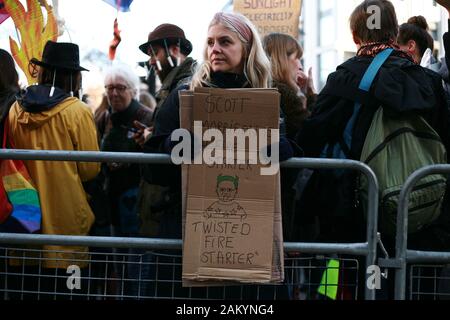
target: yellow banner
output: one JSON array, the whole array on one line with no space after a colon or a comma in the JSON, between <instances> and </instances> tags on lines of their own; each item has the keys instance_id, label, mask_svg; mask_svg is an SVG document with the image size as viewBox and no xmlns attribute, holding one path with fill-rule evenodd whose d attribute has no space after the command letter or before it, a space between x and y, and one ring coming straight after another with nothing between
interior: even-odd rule
<instances>
[{"instance_id":1,"label":"yellow banner","mask_svg":"<svg viewBox=\"0 0 450 320\"><path fill-rule=\"evenodd\" d=\"M296 38L298 37L299 25L299 19L301 12L301 8L302 0L234 0L234 11L244 15L255 24L261 36L262 37L270 33L275 32L288 34Z\"/></svg>"}]
</instances>

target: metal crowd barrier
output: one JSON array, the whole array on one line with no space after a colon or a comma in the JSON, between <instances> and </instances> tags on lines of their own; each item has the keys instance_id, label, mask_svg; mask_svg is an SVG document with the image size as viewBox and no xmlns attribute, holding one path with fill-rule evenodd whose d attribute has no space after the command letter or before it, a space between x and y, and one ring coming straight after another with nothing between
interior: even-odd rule
<instances>
[{"instance_id":1,"label":"metal crowd barrier","mask_svg":"<svg viewBox=\"0 0 450 320\"><path fill-rule=\"evenodd\" d=\"M365 175L368 181L368 205L367 242L360 243L285 243L285 252L310 253L320 256L307 257L309 262L302 261L305 257L301 256L292 258L287 264L287 273L300 269L298 265L303 266L303 272L300 276L305 275L305 265L314 259L329 259L319 255L340 255L363 256L366 262L365 270L376 263L378 206L378 183L375 175L369 167L361 162L349 160L315 159L303 159L296 158L281 163L281 167L290 168L333 169L347 169L356 170ZM181 250L182 246L181 240L171 240L140 238L86 237L74 236L9 234L0 234L0 243L6 246L15 245L52 245L89 246L99 248L126 248L158 250L176 249ZM61 161L98 162L114 162L158 164L172 164L170 156L159 154L99 152L51 151L21 150L5 149L0 151L0 159L9 159ZM367 300L375 300L375 289L365 286L365 298ZM347 269L358 270L357 261L349 259L341 259L343 264L352 265ZM10 258L8 252L14 250L5 246L3 258ZM309 269L318 268L317 263L313 263ZM27 271L23 270L19 274L25 275ZM146 279L138 279L138 286L140 282ZM51 275L57 279L60 275ZM139 261L138 265L142 266L143 262ZM181 265L181 260L178 260L177 264ZM173 278L166 281L176 281ZM294 281L290 284L298 283Z\"/></svg>"},{"instance_id":2,"label":"metal crowd barrier","mask_svg":"<svg viewBox=\"0 0 450 320\"><path fill-rule=\"evenodd\" d=\"M285 256L285 280L282 284L246 285L231 284L206 287L186 288L182 286L182 255L173 251L161 250L137 249L123 250L129 238L122 238L122 250L111 245L106 248L90 247L90 253L87 257L78 251L72 259L57 258L46 258L46 254L60 252L12 246L0 246L0 300L87 300L164 299L245 300L307 300L330 299L343 300L356 299L358 292L358 275L359 267L357 259L293 253ZM335 272L345 276L345 281L338 284L323 281L324 275L330 274L330 261L339 265L334 267ZM69 287L73 280L72 273L76 267L79 272L79 287ZM157 247L164 247L165 240L152 239ZM46 268L45 262L58 263L58 268ZM149 248L152 243L147 241L144 247ZM21 237L15 237L16 241Z\"/></svg>"},{"instance_id":3,"label":"metal crowd barrier","mask_svg":"<svg viewBox=\"0 0 450 320\"><path fill-rule=\"evenodd\" d=\"M408 300L450 300L450 269L449 265L425 264L415 264L410 266L409 271L410 272L409 279L409 290Z\"/></svg>"},{"instance_id":4,"label":"metal crowd barrier","mask_svg":"<svg viewBox=\"0 0 450 320\"><path fill-rule=\"evenodd\" d=\"M396 268L395 285L395 300L405 300L406 295L407 273L407 267L408 263L431 263L436 265L420 266L412 266L410 278L410 298L415 295L432 295L436 296L438 287L438 281L449 281L450 276L445 276L438 275L437 268L442 268L446 264L450 264L450 252L440 252L428 251L408 250L407 244L408 240L408 202L410 194L417 183L426 176L436 174L450 174L450 165L435 165L422 168L413 173L407 180L404 185L400 194L397 219L396 242L396 258L391 260L393 268ZM434 289L434 292L424 292L420 287L420 281L427 282L432 282L431 285ZM423 275L424 268L431 268ZM417 285L414 284L414 280L418 281ZM438 266L435 264L443 264Z\"/></svg>"}]
</instances>

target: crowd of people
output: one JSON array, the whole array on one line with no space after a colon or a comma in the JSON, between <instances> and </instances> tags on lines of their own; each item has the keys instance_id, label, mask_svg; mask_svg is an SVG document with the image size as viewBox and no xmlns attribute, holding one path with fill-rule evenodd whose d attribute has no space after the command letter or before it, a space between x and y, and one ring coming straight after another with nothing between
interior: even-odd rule
<instances>
[{"instance_id":1,"label":"crowd of people","mask_svg":"<svg viewBox=\"0 0 450 320\"><path fill-rule=\"evenodd\" d=\"M356 56L340 65L329 77L323 90L316 92L311 71L306 72L301 64L303 49L296 38L275 32L261 39L253 24L241 14L218 12L209 23L202 63L198 63L190 56L192 45L181 28L173 24L163 24L151 31L146 42L139 47L149 58L149 64L156 72L162 85L153 99L146 91L147 106L141 102L140 81L129 67L113 65L104 78L105 96L94 116L80 98L81 70L78 45L48 41L41 59L31 59L30 66L37 74L38 84L20 90L13 60L7 51L0 49L0 137L7 127L17 149L131 152L160 153L170 154L174 144L171 140L171 133L180 127L179 92L202 87L225 88L276 88L280 94L280 161L295 157L332 157L326 149L339 142L352 115L356 101L362 105L355 119L347 159L360 160L365 140L375 113L380 105L392 118L410 114L420 114L437 133L448 151L450 146L449 87L448 56L440 62L433 57L433 41L424 16L414 17L399 27L393 4L387 0L365 0L355 8L350 18L350 28L357 51ZM170 165L144 165L110 162L101 164L28 160L25 164L39 193L42 210L42 234L177 238L182 237L181 172L179 167ZM337 176L326 170L304 170L282 169L281 174L281 188L284 241L356 242L365 240L366 225L363 209L355 195L358 177L352 172ZM446 195L439 218L410 237L412 246L419 249L448 250L450 237L449 202ZM363 94L358 90L359 82L375 57L386 49L392 49L392 53L381 67L369 91ZM66 268L51 262L58 255L69 262L72 247L47 247L60 253L50 254L44 268ZM366 9L374 4L381 9L381 29L369 29L366 22L370 15ZM444 48L450 50L449 34L444 35ZM439 0L440 4L450 11L450 0ZM387 247L394 250L393 238L386 237ZM87 252L87 248L77 248L79 252Z\"/></svg>"}]
</instances>

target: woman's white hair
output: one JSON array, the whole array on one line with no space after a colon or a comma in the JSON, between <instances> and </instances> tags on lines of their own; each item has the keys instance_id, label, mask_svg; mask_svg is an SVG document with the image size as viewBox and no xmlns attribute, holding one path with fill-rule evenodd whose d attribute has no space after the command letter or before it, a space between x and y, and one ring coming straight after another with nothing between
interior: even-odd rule
<instances>
[{"instance_id":1,"label":"woman's white hair","mask_svg":"<svg viewBox=\"0 0 450 320\"><path fill-rule=\"evenodd\" d=\"M140 83L141 83L139 78L131 68L130 66L123 64L117 64L108 68L106 72L104 81L105 85L115 81L119 77L123 79L128 87L132 90L134 99L139 99L140 89Z\"/></svg>"}]
</instances>

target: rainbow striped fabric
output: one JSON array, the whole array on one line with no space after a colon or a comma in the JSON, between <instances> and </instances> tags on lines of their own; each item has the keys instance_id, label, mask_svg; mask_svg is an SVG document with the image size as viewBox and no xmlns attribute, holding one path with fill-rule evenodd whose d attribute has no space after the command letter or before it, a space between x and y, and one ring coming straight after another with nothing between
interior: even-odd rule
<instances>
[{"instance_id":1,"label":"rainbow striped fabric","mask_svg":"<svg viewBox=\"0 0 450 320\"><path fill-rule=\"evenodd\" d=\"M32 181L30 177L23 161L19 160L14 160L6 159L0 161L0 176L9 202L12 206L12 211L8 218L0 225L0 232L35 233L39 232L41 228L41 218L42 216L38 192L33 186Z\"/></svg>"}]
</instances>

